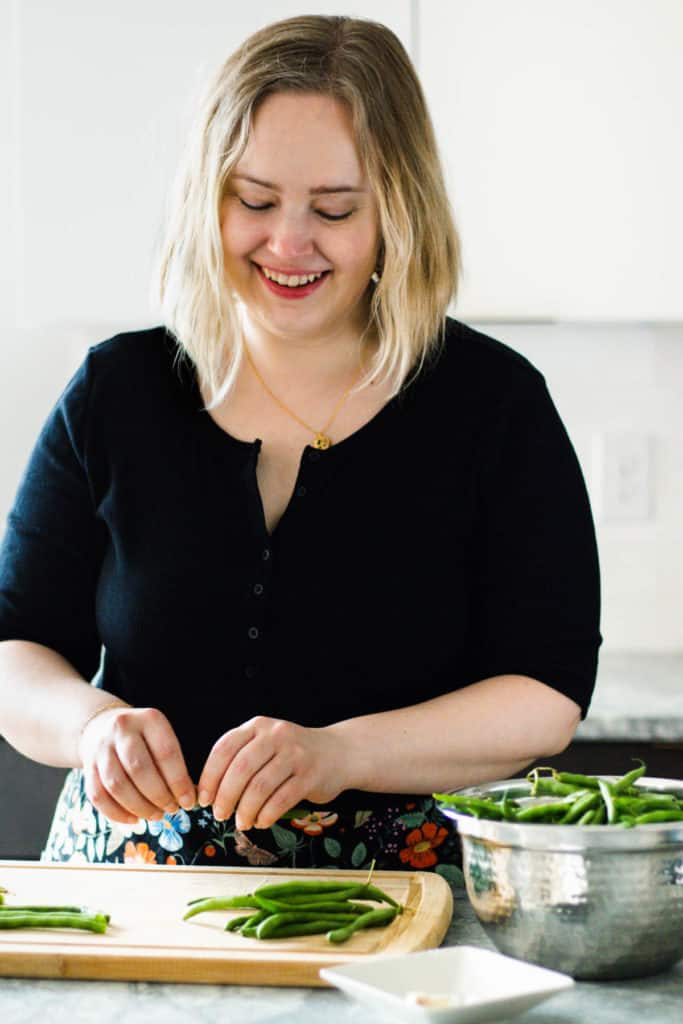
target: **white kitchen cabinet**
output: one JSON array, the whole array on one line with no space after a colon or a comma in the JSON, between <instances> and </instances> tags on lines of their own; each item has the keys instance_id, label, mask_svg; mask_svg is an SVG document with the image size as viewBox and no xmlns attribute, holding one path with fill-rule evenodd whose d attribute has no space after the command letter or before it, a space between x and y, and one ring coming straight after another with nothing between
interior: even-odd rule
<instances>
[{"instance_id":1,"label":"white kitchen cabinet","mask_svg":"<svg viewBox=\"0 0 683 1024\"><path fill-rule=\"evenodd\" d=\"M152 315L147 289L166 196L179 156L194 99L206 78L249 34L271 22L301 14L354 14L386 23L410 49L412 9L409 0L367 0L354 11L332 0L263 0L258 5L209 0L194 4L183 0L117 0L116 4L76 0L56 4L24 0L0 7L0 82L9 88L9 102L0 101L0 131L10 131L11 167L0 179L0 221L14 230L11 252L0 264L0 325L23 327L48 324L140 325Z\"/></svg>"},{"instance_id":2,"label":"white kitchen cabinet","mask_svg":"<svg viewBox=\"0 0 683 1024\"><path fill-rule=\"evenodd\" d=\"M683 312L683 2L677 0L419 0L418 67L432 113L463 245L464 276L456 311L464 319L682 320Z\"/></svg>"}]
</instances>

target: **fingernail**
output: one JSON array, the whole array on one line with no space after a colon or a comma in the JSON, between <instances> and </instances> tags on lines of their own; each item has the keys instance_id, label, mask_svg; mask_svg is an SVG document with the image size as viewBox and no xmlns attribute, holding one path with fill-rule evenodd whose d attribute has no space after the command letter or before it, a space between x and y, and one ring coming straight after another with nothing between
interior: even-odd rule
<instances>
[{"instance_id":1,"label":"fingernail","mask_svg":"<svg viewBox=\"0 0 683 1024\"><path fill-rule=\"evenodd\" d=\"M178 805L174 803L175 804L170 804L164 807L164 811L169 814L173 814L177 812L178 808Z\"/></svg>"},{"instance_id":2,"label":"fingernail","mask_svg":"<svg viewBox=\"0 0 683 1024\"><path fill-rule=\"evenodd\" d=\"M210 794L204 790L200 790L198 801L201 807L207 807L210 803Z\"/></svg>"},{"instance_id":3,"label":"fingernail","mask_svg":"<svg viewBox=\"0 0 683 1024\"><path fill-rule=\"evenodd\" d=\"M194 793L186 793L182 794L179 800L180 805L186 810L191 810L195 805L195 797Z\"/></svg>"},{"instance_id":4,"label":"fingernail","mask_svg":"<svg viewBox=\"0 0 683 1024\"><path fill-rule=\"evenodd\" d=\"M213 808L213 815L215 820L220 821L226 820L229 816L225 809L217 806Z\"/></svg>"}]
</instances>

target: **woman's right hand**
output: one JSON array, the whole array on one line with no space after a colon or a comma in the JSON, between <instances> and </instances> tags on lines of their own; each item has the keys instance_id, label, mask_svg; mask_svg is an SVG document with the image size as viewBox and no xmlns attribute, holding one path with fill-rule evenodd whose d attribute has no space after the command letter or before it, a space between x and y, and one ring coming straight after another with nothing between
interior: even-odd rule
<instances>
[{"instance_id":1,"label":"woman's right hand","mask_svg":"<svg viewBox=\"0 0 683 1024\"><path fill-rule=\"evenodd\" d=\"M79 750L87 795L93 805L112 821L131 824L139 819L159 819L163 814L175 812L179 805L188 810L197 804L195 787L189 776L177 737L165 715L157 708L131 708L123 705L107 709L86 724L79 740Z\"/></svg>"}]
</instances>

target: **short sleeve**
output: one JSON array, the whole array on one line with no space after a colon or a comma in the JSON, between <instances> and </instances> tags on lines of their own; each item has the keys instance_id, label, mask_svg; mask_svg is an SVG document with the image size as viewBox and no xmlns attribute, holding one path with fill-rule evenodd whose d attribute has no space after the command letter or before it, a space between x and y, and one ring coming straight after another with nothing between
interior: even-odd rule
<instances>
[{"instance_id":1,"label":"short sleeve","mask_svg":"<svg viewBox=\"0 0 683 1024\"><path fill-rule=\"evenodd\" d=\"M584 478L575 452L541 374L533 370L517 393L505 402L491 432L481 465L477 523L478 540L473 557L474 590L471 621L474 679L504 674L519 674L538 679L575 700L585 718L595 683L598 650L602 640L599 630L600 602L599 562L593 520Z\"/></svg>"},{"instance_id":2,"label":"short sleeve","mask_svg":"<svg viewBox=\"0 0 683 1024\"><path fill-rule=\"evenodd\" d=\"M37 440L21 480L0 547L0 640L19 639L40 643L59 652L86 678L92 678L99 666L101 647L95 619L95 594L104 548L104 526L96 515L89 481L86 448L90 358L86 359L67 386L47 420Z\"/></svg>"}]
</instances>

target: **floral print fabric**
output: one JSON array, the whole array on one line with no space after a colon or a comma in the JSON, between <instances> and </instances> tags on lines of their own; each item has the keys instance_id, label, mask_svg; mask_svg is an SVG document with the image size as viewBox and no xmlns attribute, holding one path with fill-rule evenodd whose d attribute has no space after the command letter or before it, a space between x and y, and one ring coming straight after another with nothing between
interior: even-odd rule
<instances>
[{"instance_id":1,"label":"floral print fabric","mask_svg":"<svg viewBox=\"0 0 683 1024\"><path fill-rule=\"evenodd\" d=\"M438 811L431 798L387 796L378 808L353 810L303 807L295 808L268 829L237 830L233 817L218 822L207 807L167 814L160 820L140 820L131 826L110 821L90 803L85 790L82 772L75 768L67 775L41 860L53 862L88 863L117 863L324 868L367 868L374 859L377 870L435 870L455 886L461 883L459 842L453 824Z\"/></svg>"}]
</instances>

